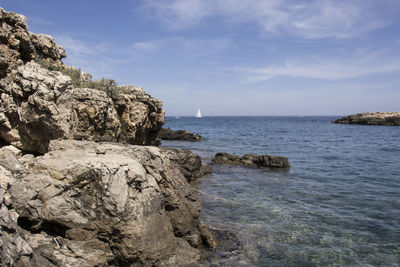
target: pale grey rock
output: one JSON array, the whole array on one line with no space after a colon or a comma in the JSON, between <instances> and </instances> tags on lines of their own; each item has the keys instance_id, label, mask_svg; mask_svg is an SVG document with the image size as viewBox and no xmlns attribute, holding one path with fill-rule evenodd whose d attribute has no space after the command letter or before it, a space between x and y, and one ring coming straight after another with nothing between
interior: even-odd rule
<instances>
[{"instance_id":1,"label":"pale grey rock","mask_svg":"<svg viewBox=\"0 0 400 267\"><path fill-rule=\"evenodd\" d=\"M185 177L163 151L155 147L131 146L108 143L97 143L85 141L64 140L50 142L49 152L42 156L31 158L25 162L26 172L17 174L17 178L10 181L9 192L11 199L10 207L19 214L18 220L25 229L29 231L29 237L23 237L33 249L28 260L32 265L32 259L46 259L61 266L73 266L77 264L88 266L114 264L114 265L129 264L170 266L177 264L198 264L201 259L198 247L203 235L199 219L200 205ZM50 240L48 235L57 237L61 247L56 246L54 241ZM39 232L48 233L39 237ZM19 257L26 255L18 252ZM97 244L93 251L92 244Z\"/></svg>"},{"instance_id":2,"label":"pale grey rock","mask_svg":"<svg viewBox=\"0 0 400 267\"><path fill-rule=\"evenodd\" d=\"M70 139L117 142L141 145L159 145L158 132L164 122L164 114L161 101L152 97L139 87L133 86L124 86L119 93L108 96L105 92L92 89L82 88L72 88L71 78L53 70L67 68L60 60L66 56L64 49L58 45L52 37L44 34L33 34L28 31L25 17L11 12L6 12L1 8L0 12L2 19L0 38L0 144L10 144L25 152L30 152L42 154L46 152L50 140L59 139ZM91 81L91 75L81 71L81 79L83 83Z\"/></svg>"},{"instance_id":3,"label":"pale grey rock","mask_svg":"<svg viewBox=\"0 0 400 267\"><path fill-rule=\"evenodd\" d=\"M8 171L15 172L21 172L25 169L21 164L16 157L15 152L15 150L10 149L10 146L8 146L0 148L0 166L2 166L8 170Z\"/></svg>"},{"instance_id":4,"label":"pale grey rock","mask_svg":"<svg viewBox=\"0 0 400 267\"><path fill-rule=\"evenodd\" d=\"M47 149L48 144L50 140L60 138L67 138L71 137L69 118L69 110L57 107L57 100L65 90L72 90L70 78L58 72L53 72L42 68L33 61L19 67L14 73L13 80L8 84L4 84L9 80L3 79L0 83L0 90L2 91L0 109L0 138L6 142L22 150L44 153Z\"/></svg>"}]
</instances>

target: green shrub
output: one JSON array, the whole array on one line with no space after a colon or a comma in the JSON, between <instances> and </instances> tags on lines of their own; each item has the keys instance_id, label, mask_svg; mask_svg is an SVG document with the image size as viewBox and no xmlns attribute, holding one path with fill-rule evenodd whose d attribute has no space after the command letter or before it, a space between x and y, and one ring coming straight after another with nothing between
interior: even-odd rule
<instances>
[{"instance_id":1,"label":"green shrub","mask_svg":"<svg viewBox=\"0 0 400 267\"><path fill-rule=\"evenodd\" d=\"M52 71L59 71L63 74L70 77L72 84L74 88L88 88L95 89L106 92L107 96L111 97L116 96L120 94L125 92L124 87L120 87L115 80L104 78L98 80L92 81L91 77L88 79L83 77L83 73L80 68L78 69L71 66L66 67L60 64L46 60L37 56L35 57L35 61L42 66L42 67Z\"/></svg>"}]
</instances>

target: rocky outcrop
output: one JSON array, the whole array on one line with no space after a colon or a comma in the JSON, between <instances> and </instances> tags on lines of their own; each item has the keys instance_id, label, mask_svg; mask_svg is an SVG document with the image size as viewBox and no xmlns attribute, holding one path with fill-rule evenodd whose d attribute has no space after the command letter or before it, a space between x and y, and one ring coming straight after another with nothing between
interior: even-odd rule
<instances>
[{"instance_id":1,"label":"rocky outcrop","mask_svg":"<svg viewBox=\"0 0 400 267\"><path fill-rule=\"evenodd\" d=\"M155 147L132 146L84 141L65 140L63 141L50 141L49 152L42 156L22 155L16 148L4 147L0 150L0 196L1 208L0 225L1 229L0 242L3 264L10 265L18 263L33 266L133 266L151 266L175 266L181 264L198 264L200 260L199 246L214 244L209 234L199 222L200 205L185 177L170 159L172 154Z\"/></svg>"},{"instance_id":2,"label":"rocky outcrop","mask_svg":"<svg viewBox=\"0 0 400 267\"><path fill-rule=\"evenodd\" d=\"M361 113L344 117L336 120L331 123L344 124L350 124L373 125L379 125L396 126L400 126L400 112L376 112L372 113Z\"/></svg>"},{"instance_id":3,"label":"rocky outcrop","mask_svg":"<svg viewBox=\"0 0 400 267\"><path fill-rule=\"evenodd\" d=\"M227 153L217 153L212 160L213 163L218 164L242 165L249 167L254 167L266 169L273 168L290 168L290 165L288 159L289 158L277 156L263 155L250 154L246 154L241 157L237 156Z\"/></svg>"},{"instance_id":4,"label":"rocky outcrop","mask_svg":"<svg viewBox=\"0 0 400 267\"><path fill-rule=\"evenodd\" d=\"M169 128L162 128L159 133L159 138L162 140L171 140L190 141L201 141L202 139L202 137L198 134L193 134L186 130L173 130Z\"/></svg>"},{"instance_id":5,"label":"rocky outcrop","mask_svg":"<svg viewBox=\"0 0 400 267\"><path fill-rule=\"evenodd\" d=\"M4 78L12 71L18 67L34 59L46 61L50 64L62 64L60 60L66 57L65 51L61 46L57 45L52 37L44 34L34 34L28 31L27 21L25 16L11 12L7 12L0 8L0 19L1 23L0 40L0 78Z\"/></svg>"},{"instance_id":6,"label":"rocky outcrop","mask_svg":"<svg viewBox=\"0 0 400 267\"><path fill-rule=\"evenodd\" d=\"M90 75L83 75L86 83L72 83L71 78L54 69L62 69L65 52L50 36L33 34L28 31L25 17L0 9L1 20L0 45L0 265L9 266L177 266L182 265L198 266L201 260L200 248L216 246L212 236L199 220L200 204L188 182L210 170L202 166L200 157L190 152L138 145L155 145L159 144L158 133L164 121L164 114L161 101L153 98L141 88L133 86L118 87L118 94L87 88L76 88L76 84L90 84Z\"/></svg>"},{"instance_id":7,"label":"rocky outcrop","mask_svg":"<svg viewBox=\"0 0 400 267\"><path fill-rule=\"evenodd\" d=\"M41 34L33 34L28 31L25 17L17 14L0 9L1 22L0 45L0 144L11 144L25 151L43 153L47 151L50 140L59 139L67 139L105 141L142 145L159 145L158 133L164 122L164 114L161 101L153 98L140 87L130 86L125 86L123 92L118 94L108 95L104 92L93 89L83 88L73 88L71 78L57 71L53 71L48 66L57 65L59 69L63 67L61 60L66 56L63 48L57 45L52 37Z\"/></svg>"},{"instance_id":8,"label":"rocky outcrop","mask_svg":"<svg viewBox=\"0 0 400 267\"><path fill-rule=\"evenodd\" d=\"M211 167L207 164L203 164L200 156L195 154L188 150L184 149L180 149L161 147L161 151L167 156L169 157L170 161L174 163L180 170L185 177L190 182L200 177L211 173L212 171Z\"/></svg>"}]
</instances>

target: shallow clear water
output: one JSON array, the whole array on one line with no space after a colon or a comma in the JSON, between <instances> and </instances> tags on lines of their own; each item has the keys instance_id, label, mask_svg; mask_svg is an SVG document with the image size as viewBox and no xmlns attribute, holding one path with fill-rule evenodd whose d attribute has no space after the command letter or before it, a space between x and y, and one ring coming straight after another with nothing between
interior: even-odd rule
<instances>
[{"instance_id":1,"label":"shallow clear water","mask_svg":"<svg viewBox=\"0 0 400 267\"><path fill-rule=\"evenodd\" d=\"M291 166L290 171L266 171L235 166L213 165L213 174L198 180L194 185L201 191L237 202L241 205L199 194L203 206L202 220L213 226L231 230L236 233L244 245L244 253L233 259L224 259L217 264L224 265L238 264L260 266L400 266L400 127L344 125L330 124L336 117L209 117L197 118L185 117L179 118L167 117L165 126L174 129L185 129L201 134L205 140L198 142L163 141L162 145L189 149L198 154L207 162L218 152L227 152L239 155L251 153L288 156Z\"/></svg>"}]
</instances>

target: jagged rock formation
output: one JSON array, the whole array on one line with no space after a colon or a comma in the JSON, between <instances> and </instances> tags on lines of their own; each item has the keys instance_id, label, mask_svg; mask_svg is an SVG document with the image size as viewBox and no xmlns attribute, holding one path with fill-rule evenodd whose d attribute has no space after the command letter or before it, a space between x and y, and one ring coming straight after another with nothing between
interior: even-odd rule
<instances>
[{"instance_id":1,"label":"jagged rock formation","mask_svg":"<svg viewBox=\"0 0 400 267\"><path fill-rule=\"evenodd\" d=\"M47 35L29 33L24 16L0 10L1 21L0 44L0 143L11 144L25 151L45 153L50 140L57 139L70 139L121 142L130 144L147 145L159 145L158 132L164 122L164 114L161 101L153 98L142 89L134 86L126 86L120 94L109 96L104 92L86 88L73 88L70 77L43 67L51 65L63 68L61 60L66 56L63 48L56 44L53 38Z\"/></svg>"},{"instance_id":2,"label":"jagged rock formation","mask_svg":"<svg viewBox=\"0 0 400 267\"><path fill-rule=\"evenodd\" d=\"M69 77L46 66L63 67L61 60L66 53L50 36L33 34L28 31L25 17L0 9L0 177L0 266L155 266L198 265L200 261L200 247L216 245L207 229L199 220L200 204L187 181L199 174L202 168L196 156L178 151L173 152L155 147L136 146L131 144L149 145L158 143L158 133L164 121L164 112L161 107L161 101L153 98L139 87L127 86L120 93L109 95L105 92L87 88L74 88ZM124 143L107 143L103 141Z\"/></svg>"},{"instance_id":3,"label":"jagged rock formation","mask_svg":"<svg viewBox=\"0 0 400 267\"><path fill-rule=\"evenodd\" d=\"M233 155L228 153L223 153L221 152L216 154L212 160L213 163L220 164L241 165L249 167L254 167L266 169L273 168L290 168L290 165L288 159L289 158L277 156L263 155L250 154L246 154L241 157Z\"/></svg>"},{"instance_id":4,"label":"jagged rock formation","mask_svg":"<svg viewBox=\"0 0 400 267\"><path fill-rule=\"evenodd\" d=\"M372 113L361 113L344 117L334 121L331 123L344 124L350 124L373 125L381 125L396 126L400 126L400 112L376 112Z\"/></svg>"},{"instance_id":5,"label":"jagged rock formation","mask_svg":"<svg viewBox=\"0 0 400 267\"><path fill-rule=\"evenodd\" d=\"M176 149L172 148L160 147L161 151L168 156L171 161L176 164L177 167L180 168L181 173L185 176L188 181L190 182L200 177L211 173L212 171L211 167L207 164L203 164L200 156L195 154L188 150L184 149Z\"/></svg>"},{"instance_id":6,"label":"jagged rock formation","mask_svg":"<svg viewBox=\"0 0 400 267\"><path fill-rule=\"evenodd\" d=\"M1 27L0 36L0 78L4 78L12 71L18 67L34 59L41 59L50 63L48 64L62 64L60 60L66 57L65 51L61 46L57 45L52 37L44 34L34 34L29 32L28 30L26 17L22 15L11 12L7 12L0 8L0 15Z\"/></svg>"},{"instance_id":7,"label":"jagged rock formation","mask_svg":"<svg viewBox=\"0 0 400 267\"><path fill-rule=\"evenodd\" d=\"M0 243L3 263L11 265L24 262L36 266L90 266L121 265L134 263L142 265L168 265L198 263L201 255L197 248L202 245L208 233L201 227L199 219L200 205L184 176L171 162L168 155L158 148L152 147L131 146L83 141L50 141L49 152L42 156L34 157L28 154L23 156L7 147L0 148L0 170L1 230ZM213 242L208 235L209 244Z\"/></svg>"},{"instance_id":8,"label":"jagged rock formation","mask_svg":"<svg viewBox=\"0 0 400 267\"><path fill-rule=\"evenodd\" d=\"M162 128L159 133L159 138L161 138L161 140L171 140L190 141L201 141L202 139L202 137L198 134L193 134L186 130L173 130L169 128Z\"/></svg>"}]
</instances>

